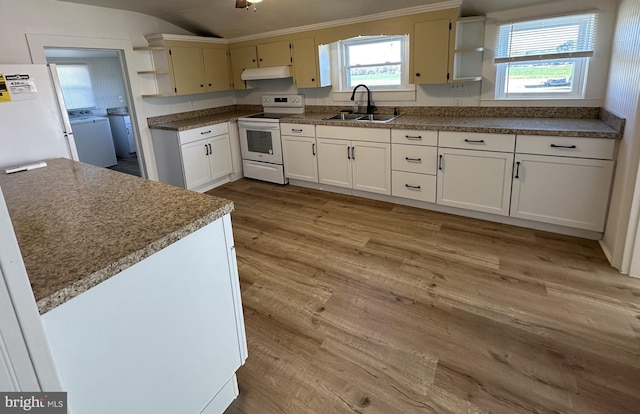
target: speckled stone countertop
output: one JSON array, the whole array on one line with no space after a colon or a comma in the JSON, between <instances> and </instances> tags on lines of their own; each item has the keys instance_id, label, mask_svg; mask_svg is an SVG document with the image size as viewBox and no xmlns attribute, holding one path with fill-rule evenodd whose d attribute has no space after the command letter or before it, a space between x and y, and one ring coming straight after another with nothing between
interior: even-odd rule
<instances>
[{"instance_id":1,"label":"speckled stone countertop","mask_svg":"<svg viewBox=\"0 0 640 414\"><path fill-rule=\"evenodd\" d=\"M261 111L231 111L220 113L207 115L186 119L171 121L155 124L149 126L150 129L156 129L181 131L213 125L230 121L237 120L237 118L257 113Z\"/></svg>"},{"instance_id":2,"label":"speckled stone countertop","mask_svg":"<svg viewBox=\"0 0 640 414\"><path fill-rule=\"evenodd\" d=\"M456 117L409 115L402 115L390 122L385 123L333 120L325 120L336 113L309 113L280 119L280 123L294 123L324 125L382 128L418 129L456 131L532 135L547 135L577 137L620 138L620 131L615 130L599 119L549 118L513 118L491 117Z\"/></svg>"},{"instance_id":3,"label":"speckled stone countertop","mask_svg":"<svg viewBox=\"0 0 640 414\"><path fill-rule=\"evenodd\" d=\"M233 202L206 195L65 159L47 160L48 167L8 175L0 173L0 181L39 311L43 314L182 238L212 222L233 210Z\"/></svg>"}]
</instances>

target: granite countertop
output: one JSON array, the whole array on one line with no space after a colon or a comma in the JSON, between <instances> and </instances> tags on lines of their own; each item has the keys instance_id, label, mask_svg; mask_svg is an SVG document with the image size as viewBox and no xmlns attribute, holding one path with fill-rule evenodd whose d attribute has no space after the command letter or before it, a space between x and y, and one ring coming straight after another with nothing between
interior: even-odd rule
<instances>
[{"instance_id":1,"label":"granite countertop","mask_svg":"<svg viewBox=\"0 0 640 414\"><path fill-rule=\"evenodd\" d=\"M261 111L232 111L228 112L207 115L186 119L164 122L148 126L151 129L158 129L165 130L182 131L202 127L213 125L230 121L236 120L240 117L254 114Z\"/></svg>"},{"instance_id":2,"label":"granite countertop","mask_svg":"<svg viewBox=\"0 0 640 414\"><path fill-rule=\"evenodd\" d=\"M418 129L456 131L532 135L546 135L575 137L620 138L620 132L612 128L599 119L550 118L517 118L495 117L456 117L436 116L402 115L390 122L384 123L332 120L325 120L336 113L308 113L280 119L280 123L293 123L323 125L383 128Z\"/></svg>"},{"instance_id":3,"label":"granite countertop","mask_svg":"<svg viewBox=\"0 0 640 414\"><path fill-rule=\"evenodd\" d=\"M0 181L39 311L43 314L182 238L214 221L233 210L233 203L227 200L65 159L47 160L48 167L8 175L0 173Z\"/></svg>"}]
</instances>

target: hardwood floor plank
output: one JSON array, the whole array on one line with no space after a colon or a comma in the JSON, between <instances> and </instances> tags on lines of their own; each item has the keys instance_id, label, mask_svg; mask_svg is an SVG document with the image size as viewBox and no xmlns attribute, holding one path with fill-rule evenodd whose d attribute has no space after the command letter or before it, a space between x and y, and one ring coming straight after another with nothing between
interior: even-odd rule
<instances>
[{"instance_id":1,"label":"hardwood floor plank","mask_svg":"<svg viewBox=\"0 0 640 414\"><path fill-rule=\"evenodd\" d=\"M219 187L209 193L234 200L233 224L250 356L238 373L240 395L226 413L494 413L628 414L640 411L640 280L624 277L609 266L597 242L293 186L281 186L245 179Z\"/></svg>"}]
</instances>

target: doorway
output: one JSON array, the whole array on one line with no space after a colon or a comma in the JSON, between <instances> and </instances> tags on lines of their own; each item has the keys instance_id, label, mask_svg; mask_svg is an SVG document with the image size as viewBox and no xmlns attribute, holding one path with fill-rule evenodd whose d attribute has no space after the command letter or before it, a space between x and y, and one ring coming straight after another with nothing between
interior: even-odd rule
<instances>
[{"instance_id":1,"label":"doorway","mask_svg":"<svg viewBox=\"0 0 640 414\"><path fill-rule=\"evenodd\" d=\"M128 97L131 93L127 89L124 73L124 67L120 50L110 49L59 48L45 47L44 53L47 63L57 64L57 71L77 146L80 161L141 177L141 166L129 109Z\"/></svg>"}]
</instances>

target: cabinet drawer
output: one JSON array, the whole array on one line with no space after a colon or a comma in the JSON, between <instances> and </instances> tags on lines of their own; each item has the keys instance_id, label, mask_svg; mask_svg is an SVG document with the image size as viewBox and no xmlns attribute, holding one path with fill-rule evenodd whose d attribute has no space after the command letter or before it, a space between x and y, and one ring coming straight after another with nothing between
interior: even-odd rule
<instances>
[{"instance_id":1,"label":"cabinet drawer","mask_svg":"<svg viewBox=\"0 0 640 414\"><path fill-rule=\"evenodd\" d=\"M390 130L385 128L357 127L338 127L334 126L318 125L316 128L317 137L322 138L328 138L357 141L366 141L384 143L390 143Z\"/></svg>"},{"instance_id":2,"label":"cabinet drawer","mask_svg":"<svg viewBox=\"0 0 640 414\"><path fill-rule=\"evenodd\" d=\"M613 159L615 144L615 140L611 139L601 138L566 137L550 136L525 135L518 135L516 147L516 152L519 153L560 156L582 158L607 159Z\"/></svg>"},{"instance_id":3,"label":"cabinet drawer","mask_svg":"<svg viewBox=\"0 0 640 414\"><path fill-rule=\"evenodd\" d=\"M511 134L500 134L484 133L464 132L440 131L438 145L441 147L478 150L504 152L513 152L515 145L515 135Z\"/></svg>"},{"instance_id":4,"label":"cabinet drawer","mask_svg":"<svg viewBox=\"0 0 640 414\"><path fill-rule=\"evenodd\" d=\"M184 144L195 141L208 138L219 135L223 134L228 133L228 122L208 126L191 129L184 131L179 132L179 136L180 144Z\"/></svg>"},{"instance_id":5,"label":"cabinet drawer","mask_svg":"<svg viewBox=\"0 0 640 414\"><path fill-rule=\"evenodd\" d=\"M393 144L392 149L392 170L436 175L437 166L437 148L435 147L400 144Z\"/></svg>"},{"instance_id":6,"label":"cabinet drawer","mask_svg":"<svg viewBox=\"0 0 640 414\"><path fill-rule=\"evenodd\" d=\"M436 176L411 173L399 171L392 171L392 196L407 198L422 201L434 203L436 200Z\"/></svg>"},{"instance_id":7,"label":"cabinet drawer","mask_svg":"<svg viewBox=\"0 0 640 414\"><path fill-rule=\"evenodd\" d=\"M315 137L316 135L315 129L315 125L300 124L285 124L280 124L281 134L283 135L300 136L311 137Z\"/></svg>"},{"instance_id":8,"label":"cabinet drawer","mask_svg":"<svg viewBox=\"0 0 640 414\"><path fill-rule=\"evenodd\" d=\"M397 144L428 145L433 146L437 146L437 139L438 135L437 131L417 130L391 129L391 137L392 143Z\"/></svg>"}]
</instances>

